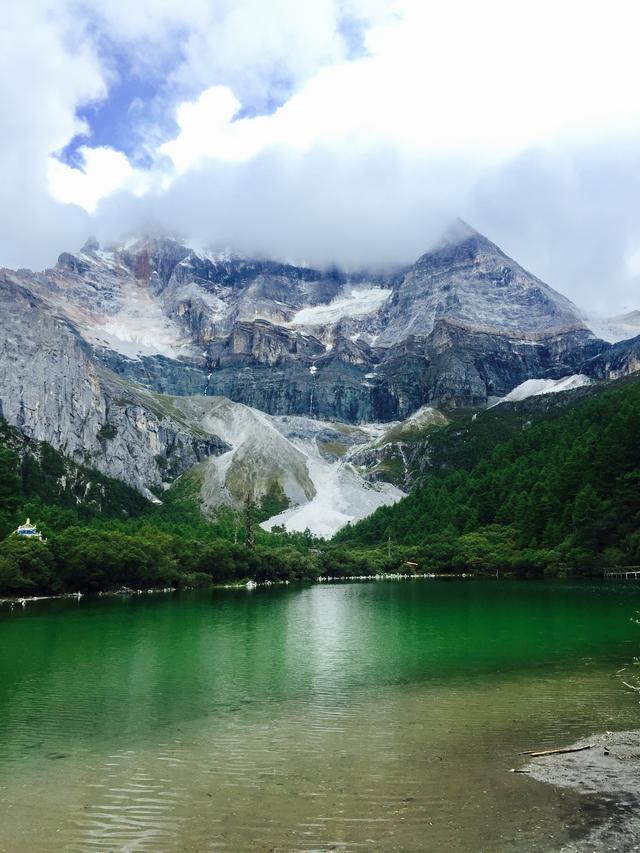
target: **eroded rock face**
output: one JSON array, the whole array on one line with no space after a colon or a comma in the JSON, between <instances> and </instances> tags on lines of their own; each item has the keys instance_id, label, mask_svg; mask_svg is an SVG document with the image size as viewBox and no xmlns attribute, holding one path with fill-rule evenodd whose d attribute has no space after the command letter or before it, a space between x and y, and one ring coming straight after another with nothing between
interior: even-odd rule
<instances>
[{"instance_id":1,"label":"eroded rock face","mask_svg":"<svg viewBox=\"0 0 640 853\"><path fill-rule=\"evenodd\" d=\"M62 254L55 268L39 273L4 271L5 280L35 298L73 334L94 371L101 366L124 380L134 381L151 390L170 395L221 395L272 414L309 416L353 422L401 420L423 405L481 406L490 398L504 395L527 378L566 376L597 356L603 376L637 369L637 358L622 356L607 362L608 345L586 329L577 310L570 302L521 268L489 240L460 223L452 235L410 267L390 274L352 274L196 251L174 240L145 238L103 251L91 240L76 254Z\"/></svg>"},{"instance_id":2,"label":"eroded rock face","mask_svg":"<svg viewBox=\"0 0 640 853\"><path fill-rule=\"evenodd\" d=\"M614 344L596 357L587 360L581 366L581 372L595 379L618 379L640 371L640 336Z\"/></svg>"},{"instance_id":3,"label":"eroded rock face","mask_svg":"<svg viewBox=\"0 0 640 853\"><path fill-rule=\"evenodd\" d=\"M443 321L471 331L503 335L510 333L519 338L533 340L584 328L584 324L572 303L507 257L498 247L469 227L460 223L453 233L436 249L423 255L399 280L386 310L386 322L378 340L379 344L393 344L411 334L415 336L427 336Z\"/></svg>"},{"instance_id":4,"label":"eroded rock face","mask_svg":"<svg viewBox=\"0 0 640 853\"><path fill-rule=\"evenodd\" d=\"M66 320L52 315L47 305L26 289L5 280L0 282L0 395L2 415L27 435L50 444L78 463L89 465L108 475L122 480L144 491L178 475L206 457L227 450L227 445L214 436L202 437L193 434L159 398L122 383L95 361L91 348Z\"/></svg>"}]
</instances>

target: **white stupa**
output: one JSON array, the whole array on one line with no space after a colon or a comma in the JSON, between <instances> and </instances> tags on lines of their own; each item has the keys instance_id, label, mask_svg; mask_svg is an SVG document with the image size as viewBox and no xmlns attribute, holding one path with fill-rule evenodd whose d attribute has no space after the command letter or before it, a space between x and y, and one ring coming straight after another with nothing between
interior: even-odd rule
<instances>
[{"instance_id":1,"label":"white stupa","mask_svg":"<svg viewBox=\"0 0 640 853\"><path fill-rule=\"evenodd\" d=\"M43 541L44 537L31 522L30 518L27 518L26 522L18 527L14 532L17 535L25 538L34 539L41 541Z\"/></svg>"}]
</instances>

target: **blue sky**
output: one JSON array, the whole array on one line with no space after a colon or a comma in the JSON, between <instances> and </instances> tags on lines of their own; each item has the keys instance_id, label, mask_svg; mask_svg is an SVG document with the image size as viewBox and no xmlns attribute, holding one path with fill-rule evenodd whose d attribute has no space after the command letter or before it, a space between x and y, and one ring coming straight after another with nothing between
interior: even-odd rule
<instances>
[{"instance_id":1,"label":"blue sky","mask_svg":"<svg viewBox=\"0 0 640 853\"><path fill-rule=\"evenodd\" d=\"M231 245L244 252L350 266L401 264L422 253L456 215L470 221L538 275L588 309L607 314L637 306L640 280L640 168L640 107L637 96L640 59L635 43L640 11L632 0L602 2L465 0L242 0L28 0L5 9L0 64L5 126L0 148L5 204L0 212L0 264L41 267L94 233L107 242L151 227L211 245Z\"/></svg>"},{"instance_id":2,"label":"blue sky","mask_svg":"<svg viewBox=\"0 0 640 853\"><path fill-rule=\"evenodd\" d=\"M94 103L78 107L75 114L87 126L88 132L75 135L57 156L68 165L81 168L84 160L78 149L87 143L94 147L108 146L123 152L135 164L144 167L150 165L148 156L143 147L144 139L141 128L150 124L161 127L162 133L168 137L178 129L173 116L167 112L158 108L162 98L162 86L154 79L145 79L132 73L125 60L118 69L119 79L110 86L107 97Z\"/></svg>"}]
</instances>

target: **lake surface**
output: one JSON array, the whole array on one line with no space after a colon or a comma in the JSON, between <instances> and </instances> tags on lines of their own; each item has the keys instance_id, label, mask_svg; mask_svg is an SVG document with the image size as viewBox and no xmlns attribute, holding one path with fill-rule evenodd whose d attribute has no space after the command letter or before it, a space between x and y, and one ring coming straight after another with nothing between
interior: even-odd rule
<instances>
[{"instance_id":1,"label":"lake surface","mask_svg":"<svg viewBox=\"0 0 640 853\"><path fill-rule=\"evenodd\" d=\"M640 627L631 621L640 607L640 584L419 581L360 583L41 602L0 613L0 851L371 850L526 851L555 850L583 836L603 805L508 771L523 764L518 751L562 746L592 732L639 727L640 705L622 688L618 671L640 651Z\"/></svg>"}]
</instances>

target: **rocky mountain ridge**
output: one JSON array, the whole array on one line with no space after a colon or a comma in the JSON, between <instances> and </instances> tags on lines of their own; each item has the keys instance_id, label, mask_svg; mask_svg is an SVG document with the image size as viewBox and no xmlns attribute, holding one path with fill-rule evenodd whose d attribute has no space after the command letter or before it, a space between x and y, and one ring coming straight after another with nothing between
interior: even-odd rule
<instances>
[{"instance_id":1,"label":"rocky mountain ridge","mask_svg":"<svg viewBox=\"0 0 640 853\"><path fill-rule=\"evenodd\" d=\"M375 439L357 424L387 423L390 429L416 412L461 407L484 407L530 379L551 382L576 374L604 380L640 369L640 338L612 346L592 335L570 302L521 268L483 236L460 224L454 233L409 268L386 274L352 274L195 251L173 239L138 239L104 251L92 240L77 254L63 253L54 268L41 272L0 270L0 413L27 436L47 442L79 464L90 465L152 497L185 475L196 477L199 502L207 512L224 502L235 506L249 487L281 504L283 521L294 526L305 522L301 507L313 518L321 495L327 530L357 515L355 504L368 510L401 494L362 483L387 479L406 486L406 466L401 467L402 441L376 441L386 429L374 427Z\"/></svg>"},{"instance_id":2,"label":"rocky mountain ridge","mask_svg":"<svg viewBox=\"0 0 640 853\"><path fill-rule=\"evenodd\" d=\"M6 280L0 282L0 415L30 438L47 442L77 463L91 465L109 476L122 480L150 496L149 488L162 487L163 478L176 476L209 455L229 449L225 443L214 437L194 433L170 410L166 410L144 390L113 375L97 362L90 347L66 319L52 314L47 303L20 286Z\"/></svg>"},{"instance_id":3,"label":"rocky mountain ridge","mask_svg":"<svg viewBox=\"0 0 640 853\"><path fill-rule=\"evenodd\" d=\"M62 253L55 268L39 273L3 270L3 279L32 293L77 332L99 362L114 373L162 393L177 395L221 395L274 415L295 414L353 422L401 420L423 405L480 406L530 378L559 378L577 371L583 363L607 351L608 345L593 335L572 303L520 267L484 237L460 222L442 243L406 269L390 273L346 273L196 251L172 239L141 238L104 251L92 240L77 254Z\"/></svg>"}]
</instances>

